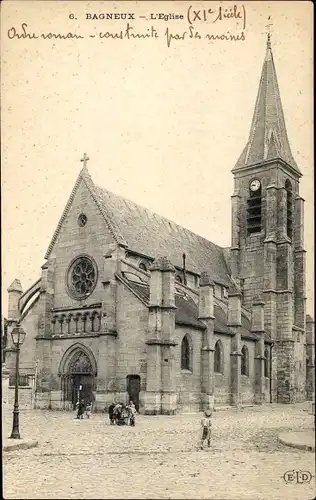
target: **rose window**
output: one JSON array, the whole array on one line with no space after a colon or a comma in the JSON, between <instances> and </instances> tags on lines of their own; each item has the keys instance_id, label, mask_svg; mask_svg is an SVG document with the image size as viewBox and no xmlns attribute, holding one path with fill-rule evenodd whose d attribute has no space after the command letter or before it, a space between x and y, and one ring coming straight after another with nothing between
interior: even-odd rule
<instances>
[{"instance_id":1,"label":"rose window","mask_svg":"<svg viewBox=\"0 0 316 500\"><path fill-rule=\"evenodd\" d=\"M96 266L90 258L86 257L80 257L74 261L70 267L68 275L68 288L71 295L75 298L83 298L89 295L93 290L96 284L97 273Z\"/></svg>"}]
</instances>

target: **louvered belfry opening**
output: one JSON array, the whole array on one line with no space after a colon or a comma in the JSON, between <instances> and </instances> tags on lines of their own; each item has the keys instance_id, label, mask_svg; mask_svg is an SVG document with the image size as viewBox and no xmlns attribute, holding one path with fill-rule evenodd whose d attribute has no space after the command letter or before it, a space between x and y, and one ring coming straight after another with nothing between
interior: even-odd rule
<instances>
[{"instance_id":1,"label":"louvered belfry opening","mask_svg":"<svg viewBox=\"0 0 316 500\"><path fill-rule=\"evenodd\" d=\"M261 231L262 215L262 198L261 187L257 191L251 192L249 197L247 201L247 230L248 234L258 233Z\"/></svg>"},{"instance_id":2,"label":"louvered belfry opening","mask_svg":"<svg viewBox=\"0 0 316 500\"><path fill-rule=\"evenodd\" d=\"M286 179L285 185L287 196L287 236L291 239L292 239L293 229L293 201L292 186L290 181Z\"/></svg>"}]
</instances>

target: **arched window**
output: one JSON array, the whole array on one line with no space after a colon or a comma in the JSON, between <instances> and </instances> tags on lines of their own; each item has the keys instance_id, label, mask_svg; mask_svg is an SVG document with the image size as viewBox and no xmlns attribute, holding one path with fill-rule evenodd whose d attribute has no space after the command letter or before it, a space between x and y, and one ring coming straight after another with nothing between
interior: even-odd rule
<instances>
[{"instance_id":1,"label":"arched window","mask_svg":"<svg viewBox=\"0 0 316 500\"><path fill-rule=\"evenodd\" d=\"M147 267L145 263L141 262L139 265L139 268L144 271L147 271Z\"/></svg>"},{"instance_id":2,"label":"arched window","mask_svg":"<svg viewBox=\"0 0 316 500\"><path fill-rule=\"evenodd\" d=\"M291 182L287 179L285 183L285 187L287 196L287 236L291 239L292 239L293 229L293 200L292 187Z\"/></svg>"},{"instance_id":3,"label":"arched window","mask_svg":"<svg viewBox=\"0 0 316 500\"><path fill-rule=\"evenodd\" d=\"M222 344L220 340L218 340L215 345L214 360L214 372L219 373L223 373L223 348Z\"/></svg>"},{"instance_id":4,"label":"arched window","mask_svg":"<svg viewBox=\"0 0 316 500\"><path fill-rule=\"evenodd\" d=\"M182 341L181 346L181 369L184 370L188 370L192 371L192 355L191 340L189 336L190 335L185 335Z\"/></svg>"},{"instance_id":5,"label":"arched window","mask_svg":"<svg viewBox=\"0 0 316 500\"><path fill-rule=\"evenodd\" d=\"M261 230L261 213L262 199L261 184L259 180L255 179L250 183L250 193L249 197L247 201L247 230L248 234L259 233Z\"/></svg>"},{"instance_id":6,"label":"arched window","mask_svg":"<svg viewBox=\"0 0 316 500\"><path fill-rule=\"evenodd\" d=\"M175 280L182 284L183 282L181 277L178 273L177 275L176 273Z\"/></svg>"},{"instance_id":7,"label":"arched window","mask_svg":"<svg viewBox=\"0 0 316 500\"><path fill-rule=\"evenodd\" d=\"M269 350L266 348L264 351L264 358L265 356L264 365L264 375L267 379L268 378L270 377L269 370Z\"/></svg>"},{"instance_id":8,"label":"arched window","mask_svg":"<svg viewBox=\"0 0 316 500\"><path fill-rule=\"evenodd\" d=\"M247 347L244 345L241 351L242 356L241 357L241 374L244 375L249 376L249 355Z\"/></svg>"}]
</instances>

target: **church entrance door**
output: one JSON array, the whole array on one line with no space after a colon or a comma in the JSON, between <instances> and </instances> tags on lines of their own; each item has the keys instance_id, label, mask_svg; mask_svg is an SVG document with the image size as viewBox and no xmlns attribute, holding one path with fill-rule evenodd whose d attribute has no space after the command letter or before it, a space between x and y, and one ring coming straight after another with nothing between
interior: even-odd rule
<instances>
[{"instance_id":1,"label":"church entrance door","mask_svg":"<svg viewBox=\"0 0 316 500\"><path fill-rule=\"evenodd\" d=\"M76 404L79 400L83 399L86 404L93 402L94 398L93 391L93 376L90 374L76 373L72 375L72 379L71 383L72 387L72 400L73 408L75 409Z\"/></svg>"},{"instance_id":2,"label":"church entrance door","mask_svg":"<svg viewBox=\"0 0 316 500\"><path fill-rule=\"evenodd\" d=\"M139 403L140 383L140 376L136 375L128 375L127 378L127 391L129 395L129 400L132 400L134 403L137 411L139 411Z\"/></svg>"},{"instance_id":3,"label":"church entrance door","mask_svg":"<svg viewBox=\"0 0 316 500\"><path fill-rule=\"evenodd\" d=\"M78 349L73 354L68 365L67 373L63 377L64 384L63 385L63 400L72 404L74 410L76 407L76 403L83 398L85 404L94 402L95 376L91 361L86 353L82 350Z\"/></svg>"}]
</instances>

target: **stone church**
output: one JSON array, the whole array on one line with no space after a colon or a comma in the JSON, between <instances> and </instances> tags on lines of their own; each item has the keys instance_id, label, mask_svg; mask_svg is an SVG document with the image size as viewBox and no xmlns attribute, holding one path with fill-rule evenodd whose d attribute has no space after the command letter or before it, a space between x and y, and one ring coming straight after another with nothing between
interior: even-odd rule
<instances>
[{"instance_id":1,"label":"stone church","mask_svg":"<svg viewBox=\"0 0 316 500\"><path fill-rule=\"evenodd\" d=\"M140 412L147 414L173 414L179 411L196 411L219 405L261 404L273 402L290 403L311 399L314 393L314 326L312 318L306 314L304 228L304 202L299 193L300 170L292 155L286 129L269 37L248 141L232 171L233 176L231 248L223 248L172 222L94 184L87 168L87 156L83 157L83 165L48 248L38 281L24 293L17 278L9 288L9 304L5 364L10 376L10 386L14 383L15 354L10 336L13 327L20 322L27 335L21 350L20 385L34 383L35 408L72 409L79 397L92 402L96 411L105 409L113 400L123 402L133 399Z\"/></svg>"}]
</instances>

